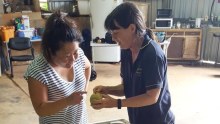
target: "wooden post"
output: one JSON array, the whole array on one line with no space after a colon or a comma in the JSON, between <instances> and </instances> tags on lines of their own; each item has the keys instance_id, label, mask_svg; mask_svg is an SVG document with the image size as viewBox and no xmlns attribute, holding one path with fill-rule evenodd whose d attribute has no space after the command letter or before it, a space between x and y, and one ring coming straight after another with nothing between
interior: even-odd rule
<instances>
[{"instance_id":1,"label":"wooden post","mask_svg":"<svg viewBox=\"0 0 220 124\"><path fill-rule=\"evenodd\" d=\"M41 11L40 7L40 3L39 0L33 0L33 8L35 12L40 12Z\"/></svg>"}]
</instances>

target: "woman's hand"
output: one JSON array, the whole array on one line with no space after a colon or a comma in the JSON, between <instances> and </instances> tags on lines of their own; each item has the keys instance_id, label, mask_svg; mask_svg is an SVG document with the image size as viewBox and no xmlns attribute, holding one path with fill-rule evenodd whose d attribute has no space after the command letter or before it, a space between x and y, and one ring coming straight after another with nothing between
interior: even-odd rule
<instances>
[{"instance_id":1,"label":"woman's hand","mask_svg":"<svg viewBox=\"0 0 220 124\"><path fill-rule=\"evenodd\" d=\"M108 87L106 86L98 85L100 86L96 86L93 90L94 94L95 93L108 94Z\"/></svg>"},{"instance_id":2,"label":"woman's hand","mask_svg":"<svg viewBox=\"0 0 220 124\"><path fill-rule=\"evenodd\" d=\"M67 101L67 105L73 105L80 104L83 99L83 94L86 94L87 92L82 91L80 92L75 92L73 93L69 96L68 96L66 100L67 100L66 103Z\"/></svg>"},{"instance_id":3,"label":"woman's hand","mask_svg":"<svg viewBox=\"0 0 220 124\"><path fill-rule=\"evenodd\" d=\"M108 95L104 95L103 93L102 97L104 97L100 100L93 100L95 101L91 104L92 108L99 110L99 109L106 108L110 108L118 106L117 105L117 100L113 98Z\"/></svg>"}]
</instances>

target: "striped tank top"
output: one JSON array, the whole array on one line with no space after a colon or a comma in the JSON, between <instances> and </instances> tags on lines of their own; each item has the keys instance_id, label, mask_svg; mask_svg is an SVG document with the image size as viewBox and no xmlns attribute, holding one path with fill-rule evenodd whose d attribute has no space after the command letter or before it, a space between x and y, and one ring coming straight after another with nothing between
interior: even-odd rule
<instances>
[{"instance_id":1,"label":"striped tank top","mask_svg":"<svg viewBox=\"0 0 220 124\"><path fill-rule=\"evenodd\" d=\"M60 99L68 96L74 92L80 91L84 91L86 84L86 79L84 74L85 70L85 65L84 56L85 56L82 50L83 49L79 49L79 56L74 63L73 67L74 69L74 77L73 82L68 82L62 79L58 74L47 61L41 53L38 57L37 56L28 67L26 72L25 72L24 77L27 81L28 77L31 77L39 81L43 84L47 86L48 90L48 101L56 101ZM58 112L52 115L48 116L39 117L39 120L40 124L86 124L88 123L86 106L86 97L84 94L84 97L81 103L81 104L69 106Z\"/></svg>"}]
</instances>

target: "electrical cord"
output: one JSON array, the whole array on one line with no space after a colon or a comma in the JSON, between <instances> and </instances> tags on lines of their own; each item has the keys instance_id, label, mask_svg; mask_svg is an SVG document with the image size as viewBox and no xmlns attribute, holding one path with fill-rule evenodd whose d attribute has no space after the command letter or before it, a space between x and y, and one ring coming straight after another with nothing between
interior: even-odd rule
<instances>
[{"instance_id":1,"label":"electrical cord","mask_svg":"<svg viewBox=\"0 0 220 124\"><path fill-rule=\"evenodd\" d=\"M213 0L211 7L210 14L209 18L210 18L212 25L213 23L213 19L211 19L211 17L212 13L215 0Z\"/></svg>"}]
</instances>

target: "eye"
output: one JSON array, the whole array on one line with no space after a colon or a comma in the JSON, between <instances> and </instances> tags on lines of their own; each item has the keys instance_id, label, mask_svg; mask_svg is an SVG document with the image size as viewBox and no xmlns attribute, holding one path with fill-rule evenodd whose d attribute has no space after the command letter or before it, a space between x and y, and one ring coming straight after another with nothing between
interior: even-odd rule
<instances>
[{"instance_id":1,"label":"eye","mask_svg":"<svg viewBox=\"0 0 220 124\"><path fill-rule=\"evenodd\" d=\"M71 56L70 54L66 54L65 58L66 57L67 58Z\"/></svg>"},{"instance_id":2,"label":"eye","mask_svg":"<svg viewBox=\"0 0 220 124\"><path fill-rule=\"evenodd\" d=\"M112 33L113 34L115 35L119 33L119 29L115 30L113 30Z\"/></svg>"},{"instance_id":3,"label":"eye","mask_svg":"<svg viewBox=\"0 0 220 124\"><path fill-rule=\"evenodd\" d=\"M74 55L77 55L78 54L78 50L77 49L74 53Z\"/></svg>"}]
</instances>

